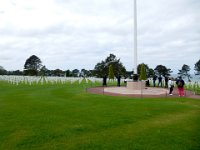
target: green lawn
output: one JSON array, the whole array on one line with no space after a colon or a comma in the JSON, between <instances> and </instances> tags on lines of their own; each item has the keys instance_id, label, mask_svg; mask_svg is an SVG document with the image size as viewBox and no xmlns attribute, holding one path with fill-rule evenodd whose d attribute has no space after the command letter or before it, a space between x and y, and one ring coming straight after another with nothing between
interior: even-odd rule
<instances>
[{"instance_id":1,"label":"green lawn","mask_svg":"<svg viewBox=\"0 0 200 150\"><path fill-rule=\"evenodd\" d=\"M31 86L27 85L11 85L4 82L0 82L0 150L35 150L39 149L44 150L84 150L96 149L101 150L119 150L117 149L128 150L200 150L200 100L184 98L159 98L155 99L149 98L144 99L138 98L116 97L101 95L90 94L85 92L85 87L91 84L83 84L79 85L78 83L61 85L35 85Z\"/></svg>"}]
</instances>

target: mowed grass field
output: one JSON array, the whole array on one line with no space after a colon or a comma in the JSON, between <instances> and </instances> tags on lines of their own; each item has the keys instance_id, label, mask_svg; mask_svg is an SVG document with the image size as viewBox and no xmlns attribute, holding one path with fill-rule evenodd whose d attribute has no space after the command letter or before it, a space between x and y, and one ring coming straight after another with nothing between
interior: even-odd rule
<instances>
[{"instance_id":1,"label":"mowed grass field","mask_svg":"<svg viewBox=\"0 0 200 150\"><path fill-rule=\"evenodd\" d=\"M116 97L86 93L85 88L90 84L76 82L72 84L40 85L12 85L4 82L0 82L0 150L91 150L141 150L200 150L200 100L184 98L138 98Z\"/></svg>"}]
</instances>

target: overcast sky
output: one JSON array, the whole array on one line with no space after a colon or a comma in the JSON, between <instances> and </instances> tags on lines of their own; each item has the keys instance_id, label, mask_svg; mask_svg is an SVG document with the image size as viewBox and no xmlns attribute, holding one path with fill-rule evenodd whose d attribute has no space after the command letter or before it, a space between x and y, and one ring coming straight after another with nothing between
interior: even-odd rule
<instances>
[{"instance_id":1,"label":"overcast sky","mask_svg":"<svg viewBox=\"0 0 200 150\"><path fill-rule=\"evenodd\" d=\"M133 0L0 0L0 66L2 66L7 70L22 70L26 59L32 55L36 55L42 60L42 64L49 69L55 69L59 68L65 70L70 69L93 69L97 62L103 60L111 53L115 54L129 71L133 69L133 20ZM154 69L158 65L163 65L171 69L175 73L185 64L190 65L193 74L194 65L200 58L200 0L137 0L138 24L138 63L144 63L149 65L149 67Z\"/></svg>"}]
</instances>

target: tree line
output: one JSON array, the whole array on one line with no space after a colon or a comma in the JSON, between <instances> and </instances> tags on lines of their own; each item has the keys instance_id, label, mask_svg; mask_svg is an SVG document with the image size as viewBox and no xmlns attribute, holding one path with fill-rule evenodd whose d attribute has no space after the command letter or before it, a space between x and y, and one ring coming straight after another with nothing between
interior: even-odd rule
<instances>
[{"instance_id":1,"label":"tree line","mask_svg":"<svg viewBox=\"0 0 200 150\"><path fill-rule=\"evenodd\" d=\"M100 77L108 76L111 80L115 77L120 76L126 78L131 78L134 73L133 71L127 71L125 67L121 61L114 54L110 54L106 59L101 61L96 64L93 70L80 69L69 70L69 69L64 71L60 69L50 70L44 65L42 65L42 61L41 60L38 56L34 55L30 56L25 62L23 71L17 70L13 71L9 71L5 70L1 65L0 68L0 75L20 75L41 76L56 76L77 77ZM138 65L137 70L138 74L139 74L141 79L143 79L155 76L170 76L172 72L172 70L162 65L158 65L154 68L148 68L150 67L146 64L143 63ZM190 73L191 69L189 65L184 64L180 70L178 70L178 75L183 77L187 77L188 81L192 78ZM194 65L195 75L200 75L200 58Z\"/></svg>"}]
</instances>

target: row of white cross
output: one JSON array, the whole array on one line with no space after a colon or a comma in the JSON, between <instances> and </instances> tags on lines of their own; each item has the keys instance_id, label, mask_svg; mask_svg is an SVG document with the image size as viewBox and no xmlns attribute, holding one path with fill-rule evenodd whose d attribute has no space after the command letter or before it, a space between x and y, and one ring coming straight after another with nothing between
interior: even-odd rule
<instances>
[{"instance_id":1,"label":"row of white cross","mask_svg":"<svg viewBox=\"0 0 200 150\"><path fill-rule=\"evenodd\" d=\"M50 84L64 84L68 83L72 84L76 82L80 84L84 81L84 83L98 83L102 82L102 78L88 77L90 78L76 77L50 77L32 76L22 76L4 75L0 75L0 81L5 81L11 84L17 85L21 84L32 85L41 84L39 85Z\"/></svg>"},{"instance_id":2,"label":"row of white cross","mask_svg":"<svg viewBox=\"0 0 200 150\"><path fill-rule=\"evenodd\" d=\"M87 84L92 83L102 83L102 78L88 77L90 78L76 77L50 77L32 76L22 76L4 75L0 75L0 81L6 81L8 83L16 85L23 84L30 85L34 85L41 84L39 85L50 84L64 84L68 83L72 84L76 82L80 84L82 83L82 82ZM194 82L186 82L186 85L189 86L195 86L200 87L200 82L196 82L198 81ZM109 82L116 82L116 78L115 80L106 80ZM124 79L122 79L121 82L124 82ZM150 80L150 83L152 83L152 80Z\"/></svg>"}]
</instances>

